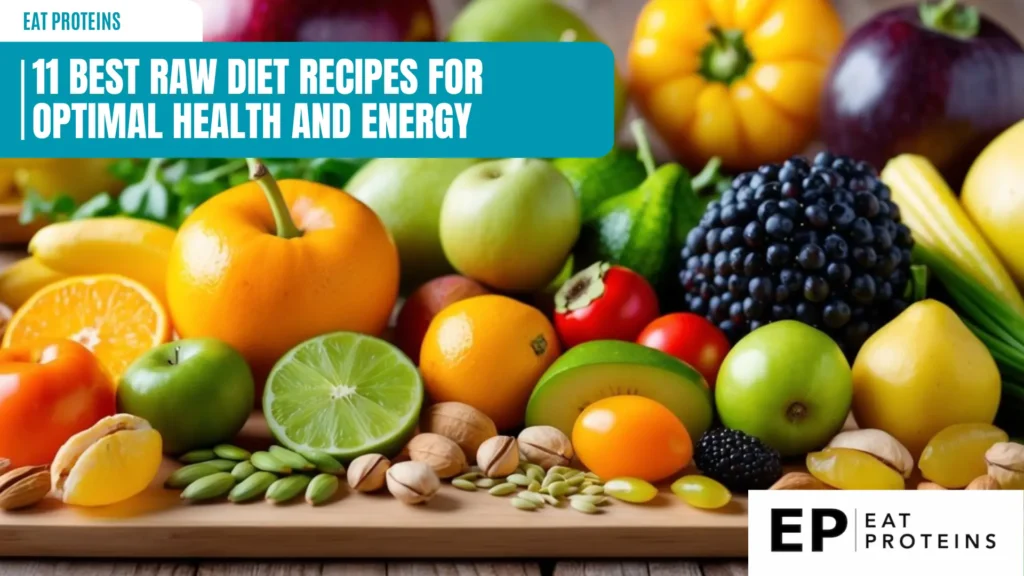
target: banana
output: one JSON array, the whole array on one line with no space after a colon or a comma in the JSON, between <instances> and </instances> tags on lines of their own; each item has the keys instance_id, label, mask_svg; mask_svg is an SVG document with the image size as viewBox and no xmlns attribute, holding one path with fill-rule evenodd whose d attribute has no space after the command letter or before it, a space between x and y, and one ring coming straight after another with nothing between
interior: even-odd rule
<instances>
[{"instance_id":1,"label":"banana","mask_svg":"<svg viewBox=\"0 0 1024 576\"><path fill-rule=\"evenodd\" d=\"M34 257L30 257L21 259L0 272L0 302L16 310L31 296L40 289L67 276L48 267Z\"/></svg>"},{"instance_id":2,"label":"banana","mask_svg":"<svg viewBox=\"0 0 1024 576\"><path fill-rule=\"evenodd\" d=\"M120 217L86 219L50 224L39 230L30 241L29 252L43 264L61 273L69 275L119 274L133 279L148 287L160 300L165 301L166 272L170 250L176 234L174 229L150 221Z\"/></svg>"}]
</instances>

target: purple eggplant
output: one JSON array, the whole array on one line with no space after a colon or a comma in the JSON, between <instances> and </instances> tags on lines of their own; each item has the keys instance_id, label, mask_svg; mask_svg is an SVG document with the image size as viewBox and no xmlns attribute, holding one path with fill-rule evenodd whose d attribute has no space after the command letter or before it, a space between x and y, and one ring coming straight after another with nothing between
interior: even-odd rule
<instances>
[{"instance_id":1,"label":"purple eggplant","mask_svg":"<svg viewBox=\"0 0 1024 576\"><path fill-rule=\"evenodd\" d=\"M876 16L851 34L831 68L823 97L822 132L825 143L833 152L866 160L881 169L890 158L903 152L926 156L937 166L956 191L974 159L991 139L1024 117L1024 48L1005 30L973 8L948 0L899 7Z\"/></svg>"}]
</instances>

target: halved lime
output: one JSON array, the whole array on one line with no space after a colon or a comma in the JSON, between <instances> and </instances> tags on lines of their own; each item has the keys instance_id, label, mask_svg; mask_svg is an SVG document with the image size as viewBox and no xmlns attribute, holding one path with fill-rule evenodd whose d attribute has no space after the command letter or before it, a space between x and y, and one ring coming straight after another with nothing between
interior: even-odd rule
<instances>
[{"instance_id":1,"label":"halved lime","mask_svg":"<svg viewBox=\"0 0 1024 576\"><path fill-rule=\"evenodd\" d=\"M350 332L338 332L320 336L301 343L283 356L275 365L268 378L263 399L264 413L271 431L279 443L293 450L320 450L346 461L367 453L379 453L389 456L397 454L413 432L418 420L424 396L422 379L415 365L399 349L378 338Z\"/></svg>"}]
</instances>

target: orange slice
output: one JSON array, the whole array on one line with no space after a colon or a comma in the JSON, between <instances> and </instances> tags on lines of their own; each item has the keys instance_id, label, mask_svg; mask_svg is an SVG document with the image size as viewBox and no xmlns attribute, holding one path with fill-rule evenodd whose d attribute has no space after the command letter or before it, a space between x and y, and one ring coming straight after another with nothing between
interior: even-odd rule
<instances>
[{"instance_id":1,"label":"orange slice","mask_svg":"<svg viewBox=\"0 0 1024 576\"><path fill-rule=\"evenodd\" d=\"M38 291L14 314L3 337L3 347L44 339L64 338L73 340L89 348L106 368L115 382L132 361L151 348L170 340L171 330L168 314L157 297L140 283L120 275L99 275L95 276L76 276L49 285Z\"/></svg>"}]
</instances>

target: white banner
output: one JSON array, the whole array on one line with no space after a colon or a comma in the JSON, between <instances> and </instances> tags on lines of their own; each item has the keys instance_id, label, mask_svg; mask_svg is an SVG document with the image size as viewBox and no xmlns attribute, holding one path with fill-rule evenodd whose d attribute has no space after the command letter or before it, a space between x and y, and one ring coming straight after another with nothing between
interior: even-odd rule
<instances>
[{"instance_id":1,"label":"white banner","mask_svg":"<svg viewBox=\"0 0 1024 576\"><path fill-rule=\"evenodd\" d=\"M0 41L15 42L201 42L203 38L203 14L199 5L189 0L0 0Z\"/></svg>"},{"instance_id":2,"label":"white banner","mask_svg":"<svg viewBox=\"0 0 1024 576\"><path fill-rule=\"evenodd\" d=\"M863 575L882 576L892 574L937 576L975 574L990 576L1019 576L1024 573L1024 491L756 491L749 494L749 576L828 576Z\"/></svg>"}]
</instances>

